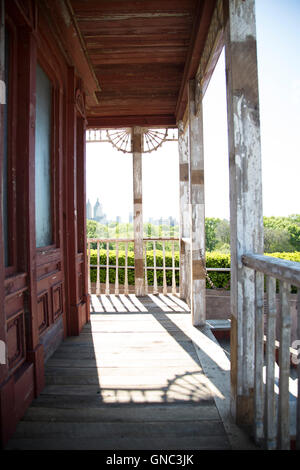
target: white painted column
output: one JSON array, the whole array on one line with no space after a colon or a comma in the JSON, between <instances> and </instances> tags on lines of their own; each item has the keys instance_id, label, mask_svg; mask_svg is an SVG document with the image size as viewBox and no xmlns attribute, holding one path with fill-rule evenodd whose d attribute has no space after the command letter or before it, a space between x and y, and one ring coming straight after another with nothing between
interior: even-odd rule
<instances>
[{"instance_id":1,"label":"white painted column","mask_svg":"<svg viewBox=\"0 0 300 470\"><path fill-rule=\"evenodd\" d=\"M134 127L132 130L133 154L133 182L134 216L134 244L135 266L135 294L140 296L144 294L144 284L143 261L143 225L142 182L142 145L143 133L141 127Z\"/></svg>"},{"instance_id":2,"label":"white painted column","mask_svg":"<svg viewBox=\"0 0 300 470\"><path fill-rule=\"evenodd\" d=\"M205 297L206 289L206 283L205 272L203 264L205 265L205 210L204 187L204 158L203 135L203 123L202 102L200 97L196 112L195 93L196 83L194 79L189 82L189 153L189 185L191 241L190 245L191 253L191 305L192 321L193 325L204 325L206 320L206 301Z\"/></svg>"},{"instance_id":3,"label":"white painted column","mask_svg":"<svg viewBox=\"0 0 300 470\"><path fill-rule=\"evenodd\" d=\"M258 84L256 43L255 0L229 0L228 9L225 13L226 27L226 65L227 99L230 182L231 257L231 311L232 315L231 332L231 370L232 412L238 422L248 424L252 422L253 413L255 313L254 309L255 301L254 272L243 266L241 259L242 255L248 252L263 254L263 226L260 135Z\"/></svg>"},{"instance_id":4,"label":"white painted column","mask_svg":"<svg viewBox=\"0 0 300 470\"><path fill-rule=\"evenodd\" d=\"M188 130L184 130L183 122L181 120L178 124L178 140L179 162L179 174L180 180L179 184L180 196L179 219L180 233L180 281L179 290L180 298L186 300L190 305L189 292L189 288L190 278L188 270L189 263L188 262L188 245L182 241L182 238L189 238L190 236L189 196L189 163Z\"/></svg>"}]
</instances>

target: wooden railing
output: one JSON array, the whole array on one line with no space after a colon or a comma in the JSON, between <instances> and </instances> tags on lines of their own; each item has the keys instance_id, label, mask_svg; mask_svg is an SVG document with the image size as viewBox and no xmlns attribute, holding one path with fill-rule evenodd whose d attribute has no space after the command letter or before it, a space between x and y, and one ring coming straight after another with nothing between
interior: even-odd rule
<instances>
[{"instance_id":1,"label":"wooden railing","mask_svg":"<svg viewBox=\"0 0 300 470\"><path fill-rule=\"evenodd\" d=\"M255 276L255 336L254 393L254 430L256 441L262 444L269 449L290 449L291 436L290 431L290 406L289 395L290 361L291 316L289 302L289 296L292 285L298 288L297 307L297 336L300 341L300 265L297 263L261 255L246 254L242 257L242 261L245 266L254 270ZM280 321L279 354L279 393L277 401L275 390L276 379L275 375L276 321ZM298 386L296 428L296 446L300 449L300 402L299 398L300 386L300 366L298 362ZM264 322L264 274L266 278L266 332ZM276 303L276 279L279 283L280 306L278 313ZM266 345L264 353L264 339L266 339ZM266 371L264 381L264 366Z\"/></svg>"},{"instance_id":2,"label":"wooden railing","mask_svg":"<svg viewBox=\"0 0 300 470\"><path fill-rule=\"evenodd\" d=\"M157 271L162 270L163 274L163 294L167 294L167 271L170 270L172 271L172 294L176 294L177 290L176 283L176 271L179 271L179 267L176 267L175 258L175 251L179 251L179 238L148 238L144 240L144 262L145 284L145 292L147 295L149 286L148 279L148 270L153 270L154 279L153 280L153 294L158 293ZM163 262L163 267L157 266L157 259L156 255L157 249L157 243L162 244ZM166 242L171 243L172 262L172 266L166 266ZM147 252L149 248L153 250L153 266L147 266ZM178 248L175 250L175 246Z\"/></svg>"},{"instance_id":3,"label":"wooden railing","mask_svg":"<svg viewBox=\"0 0 300 470\"><path fill-rule=\"evenodd\" d=\"M129 245L134 245L134 239L120 239L90 238L87 240L88 254L88 285L89 293L92 293L91 277L90 272L90 268L96 269L96 286L95 291L96 295L113 293L117 295L120 293L119 271L125 269L124 278L124 287L123 291L126 296L129 292L128 269L135 269L134 265L128 265ZM144 238L143 242L144 246L144 278L145 282L144 286L145 294L148 294L150 285L149 282L149 271L153 270L153 293L159 293L157 273L162 270L162 291L165 295L168 291L167 280L167 271L172 271L172 283L171 290L174 295L177 291L176 280L176 272L180 268L176 266L175 255L176 251L179 251L179 238ZM172 266L166 266L166 243L171 244L172 262ZM163 262L162 266L157 265L157 244L162 245ZM97 259L96 264L91 264L91 245L96 245ZM100 245L106 250L106 264L100 264ZM110 255L111 245L116 255L116 261L114 265L110 265ZM153 251L153 266L147 264L147 254L150 250ZM119 260L120 247L125 253L125 258L124 265L120 265ZM100 272L103 268L105 271L105 288L101 287ZM111 270L115 270L115 280L114 287L111 286L109 275Z\"/></svg>"}]
</instances>

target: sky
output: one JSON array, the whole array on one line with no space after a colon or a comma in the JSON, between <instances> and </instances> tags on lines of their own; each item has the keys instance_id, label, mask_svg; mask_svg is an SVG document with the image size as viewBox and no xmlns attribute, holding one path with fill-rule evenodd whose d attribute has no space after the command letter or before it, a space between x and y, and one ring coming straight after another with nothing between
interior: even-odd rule
<instances>
[{"instance_id":1,"label":"sky","mask_svg":"<svg viewBox=\"0 0 300 470\"><path fill-rule=\"evenodd\" d=\"M261 131L263 197L263 211L266 216L285 216L295 213L300 213L300 85L300 0L256 0L256 18ZM206 217L217 217L229 219L229 187L225 71L224 51L221 55L203 101L205 169L205 189ZM124 154L112 148L109 143L97 144L87 143L87 196L94 205L98 196L104 211L111 217L120 215L125 222L132 209L132 158L130 154ZM143 187L144 219L172 216L178 219L179 204L178 159L177 142L167 142L155 152L143 155Z\"/></svg>"}]
</instances>

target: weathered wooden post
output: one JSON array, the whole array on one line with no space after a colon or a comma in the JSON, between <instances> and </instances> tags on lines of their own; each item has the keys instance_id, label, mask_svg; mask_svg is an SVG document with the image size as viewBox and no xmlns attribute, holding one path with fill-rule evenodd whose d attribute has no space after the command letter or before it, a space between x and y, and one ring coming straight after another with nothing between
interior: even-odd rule
<instances>
[{"instance_id":1,"label":"weathered wooden post","mask_svg":"<svg viewBox=\"0 0 300 470\"><path fill-rule=\"evenodd\" d=\"M190 237L189 203L189 159L188 136L188 131L185 132L183 123L181 120L178 124L178 140L179 162L179 173L180 181L179 185L180 195L180 205L179 210L180 224L180 284L179 288L180 298L185 299L189 302L188 295L189 290L188 285L190 281L190 277L187 271L187 258L188 254L187 251L188 247L181 239Z\"/></svg>"},{"instance_id":2,"label":"weathered wooden post","mask_svg":"<svg viewBox=\"0 0 300 470\"><path fill-rule=\"evenodd\" d=\"M134 127L132 130L132 138L133 146L132 144L133 158L133 186L134 220L134 245L135 267L135 294L139 296L144 295L143 257L143 225L142 182L142 145L143 133L141 127Z\"/></svg>"},{"instance_id":3,"label":"weathered wooden post","mask_svg":"<svg viewBox=\"0 0 300 470\"><path fill-rule=\"evenodd\" d=\"M228 0L225 4L225 14L226 30L225 34L228 130L230 179L231 260L231 366L232 412L238 423L251 424L253 417L254 358L255 302L254 272L243 266L241 259L242 254L249 252L259 254L263 254L263 228L260 133L256 39L255 12L255 0Z\"/></svg>"},{"instance_id":4,"label":"weathered wooden post","mask_svg":"<svg viewBox=\"0 0 300 470\"><path fill-rule=\"evenodd\" d=\"M78 116L77 119L77 183L77 220L78 242L78 249L83 255L83 266L82 270L83 286L83 292L82 299L85 304L85 318L87 322L90 320L90 294L88 286L88 271L90 270L87 258L86 229L86 190L86 121L85 116Z\"/></svg>"},{"instance_id":5,"label":"weathered wooden post","mask_svg":"<svg viewBox=\"0 0 300 470\"><path fill-rule=\"evenodd\" d=\"M68 72L67 105L67 138L66 169L65 175L66 179L66 198L65 203L67 216L66 219L66 232L67 236L65 242L65 264L66 270L65 274L66 286L66 291L68 298L67 322L68 328L68 335L78 335L80 332L80 323L78 310L80 293L79 290L79 284L77 278L77 264L78 242L77 215L77 176L76 171L77 149L77 121L76 108L74 102L74 96L76 88L76 76L74 67L69 67Z\"/></svg>"},{"instance_id":6,"label":"weathered wooden post","mask_svg":"<svg viewBox=\"0 0 300 470\"><path fill-rule=\"evenodd\" d=\"M192 321L193 325L204 325L206 320L206 305L205 294L206 288L205 267L205 211L204 188L204 159L203 136L203 124L202 101L201 91L197 89L199 98L196 106L196 87L200 86L196 84L196 80L189 81L189 96L188 100L189 112L189 188L191 241L190 245L191 261L191 305Z\"/></svg>"}]
</instances>

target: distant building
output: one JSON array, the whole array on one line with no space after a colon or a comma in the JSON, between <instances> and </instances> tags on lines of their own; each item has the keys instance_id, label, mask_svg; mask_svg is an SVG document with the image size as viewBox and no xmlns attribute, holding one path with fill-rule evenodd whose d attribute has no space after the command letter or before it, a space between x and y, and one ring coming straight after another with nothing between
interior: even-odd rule
<instances>
[{"instance_id":1,"label":"distant building","mask_svg":"<svg viewBox=\"0 0 300 470\"><path fill-rule=\"evenodd\" d=\"M129 223L133 223L133 214L131 211L129 214Z\"/></svg>"},{"instance_id":2,"label":"distant building","mask_svg":"<svg viewBox=\"0 0 300 470\"><path fill-rule=\"evenodd\" d=\"M159 224L160 226L164 225L169 226L170 224L170 218L165 218L161 217L159 220Z\"/></svg>"},{"instance_id":3,"label":"distant building","mask_svg":"<svg viewBox=\"0 0 300 470\"><path fill-rule=\"evenodd\" d=\"M87 219L92 219L92 206L89 199L88 200L88 201L86 205L86 215Z\"/></svg>"},{"instance_id":4,"label":"distant building","mask_svg":"<svg viewBox=\"0 0 300 470\"><path fill-rule=\"evenodd\" d=\"M97 200L94 206L94 211L93 209L94 215L93 220L94 220L103 224L104 223L106 223L106 216L103 212L102 206L100 202L98 197Z\"/></svg>"},{"instance_id":5,"label":"distant building","mask_svg":"<svg viewBox=\"0 0 300 470\"><path fill-rule=\"evenodd\" d=\"M173 227L175 226L175 222L176 222L174 218L171 216L169 218L169 225Z\"/></svg>"}]
</instances>

